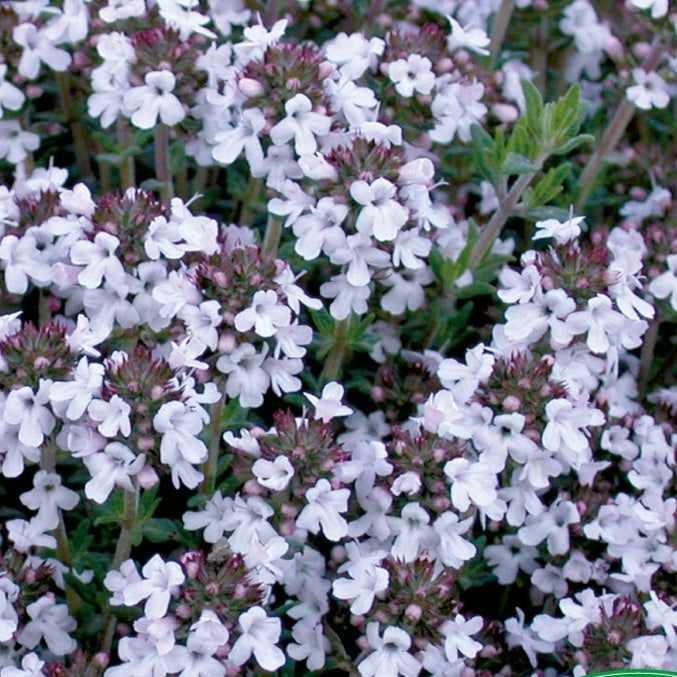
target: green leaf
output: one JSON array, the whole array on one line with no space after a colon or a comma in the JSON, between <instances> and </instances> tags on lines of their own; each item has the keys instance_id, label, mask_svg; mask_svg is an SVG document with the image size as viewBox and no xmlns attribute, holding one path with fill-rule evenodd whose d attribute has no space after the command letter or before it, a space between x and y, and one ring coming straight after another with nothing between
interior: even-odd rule
<instances>
[{"instance_id":1,"label":"green leaf","mask_svg":"<svg viewBox=\"0 0 677 677\"><path fill-rule=\"evenodd\" d=\"M568 153L575 148L584 143L595 142L595 137L590 134L578 134L556 147L552 152L555 155L562 155Z\"/></svg>"},{"instance_id":2,"label":"green leaf","mask_svg":"<svg viewBox=\"0 0 677 677\"><path fill-rule=\"evenodd\" d=\"M484 177L493 183L497 182L500 172L500 165L494 151L494 141L487 131L478 124L473 124L471 128L472 147L476 162L479 170Z\"/></svg>"},{"instance_id":3,"label":"green leaf","mask_svg":"<svg viewBox=\"0 0 677 677\"><path fill-rule=\"evenodd\" d=\"M556 219L563 222L568 221L570 213L569 210L563 208L552 206L542 206L529 209L524 215L524 217L530 220L537 221L549 219Z\"/></svg>"},{"instance_id":4,"label":"green leaf","mask_svg":"<svg viewBox=\"0 0 677 677\"><path fill-rule=\"evenodd\" d=\"M324 308L320 310L311 310L309 311L315 326L319 333L326 336L333 336L334 328L334 321L329 312Z\"/></svg>"},{"instance_id":5,"label":"green leaf","mask_svg":"<svg viewBox=\"0 0 677 677\"><path fill-rule=\"evenodd\" d=\"M462 287L457 287L456 294L457 298L462 299L485 295L495 295L495 286L487 282L477 281L473 281L473 282Z\"/></svg>"},{"instance_id":6,"label":"green leaf","mask_svg":"<svg viewBox=\"0 0 677 677\"><path fill-rule=\"evenodd\" d=\"M239 398L231 398L228 402L222 409L220 422L221 426L221 432L232 429L238 429L246 426L248 422L248 408L244 408L240 404Z\"/></svg>"},{"instance_id":7,"label":"green leaf","mask_svg":"<svg viewBox=\"0 0 677 677\"><path fill-rule=\"evenodd\" d=\"M526 174L538 171L539 167L530 162L525 156L514 152L509 152L504 160L502 168L502 173L508 175Z\"/></svg>"},{"instance_id":8,"label":"green leaf","mask_svg":"<svg viewBox=\"0 0 677 677\"><path fill-rule=\"evenodd\" d=\"M468 221L468 237L466 245L460 254L457 262L460 269L456 277L460 276L467 270L471 254L479 235L479 229L474 219L470 218Z\"/></svg>"},{"instance_id":9,"label":"green leaf","mask_svg":"<svg viewBox=\"0 0 677 677\"><path fill-rule=\"evenodd\" d=\"M117 524L121 523L124 512L124 490L120 489L116 489L110 495L106 501L102 504L93 506L91 511L94 516L93 526L98 526L111 523Z\"/></svg>"},{"instance_id":10,"label":"green leaf","mask_svg":"<svg viewBox=\"0 0 677 677\"><path fill-rule=\"evenodd\" d=\"M504 163L507 161L507 155L514 154L520 155L529 158L535 157L539 151L538 144L530 136L525 118L520 118L516 123L510 136L506 149L502 156Z\"/></svg>"},{"instance_id":11,"label":"green leaf","mask_svg":"<svg viewBox=\"0 0 677 677\"><path fill-rule=\"evenodd\" d=\"M154 518L143 524L143 536L148 540L154 543L166 543L179 540L181 530L176 521L164 518Z\"/></svg>"},{"instance_id":12,"label":"green leaf","mask_svg":"<svg viewBox=\"0 0 677 677\"><path fill-rule=\"evenodd\" d=\"M563 190L563 182L570 172L571 164L567 162L549 170L533 188L528 189L523 196L523 202L527 209L531 209L548 203Z\"/></svg>"},{"instance_id":13,"label":"green leaf","mask_svg":"<svg viewBox=\"0 0 677 677\"><path fill-rule=\"evenodd\" d=\"M438 250L432 250L429 256L429 262L434 274L445 290L450 290L460 273L460 268L459 264L451 259L446 257Z\"/></svg>"},{"instance_id":14,"label":"green leaf","mask_svg":"<svg viewBox=\"0 0 677 677\"><path fill-rule=\"evenodd\" d=\"M526 122L529 129L536 138L540 138L542 130L542 119L544 108L543 100L540 92L536 86L530 81L522 78L521 83L525 98L526 108Z\"/></svg>"},{"instance_id":15,"label":"green leaf","mask_svg":"<svg viewBox=\"0 0 677 677\"><path fill-rule=\"evenodd\" d=\"M69 543L70 548L73 559L76 561L89 550L93 542L93 536L89 535L89 530L92 525L90 520L85 518L78 522L76 529L70 534Z\"/></svg>"}]
</instances>

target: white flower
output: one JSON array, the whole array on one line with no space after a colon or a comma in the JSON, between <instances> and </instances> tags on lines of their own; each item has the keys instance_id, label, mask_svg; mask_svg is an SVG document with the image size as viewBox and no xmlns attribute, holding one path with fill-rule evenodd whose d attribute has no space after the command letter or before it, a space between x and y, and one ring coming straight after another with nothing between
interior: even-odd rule
<instances>
[{"instance_id":1,"label":"white flower","mask_svg":"<svg viewBox=\"0 0 677 677\"><path fill-rule=\"evenodd\" d=\"M307 504L296 519L296 526L301 529L305 529L316 535L321 530L328 540L337 541L348 533L348 525L345 519L339 513L347 511L350 494L350 489L339 489L333 490L328 480L323 478L316 481L315 486L306 491Z\"/></svg>"},{"instance_id":2,"label":"white flower","mask_svg":"<svg viewBox=\"0 0 677 677\"><path fill-rule=\"evenodd\" d=\"M140 129L151 129L156 126L159 117L161 122L169 126L173 126L185 118L185 112L179 99L172 93L177 82L173 72L166 70L148 72L144 77L145 85L133 88L127 91L124 96L124 105L131 115L131 122Z\"/></svg>"},{"instance_id":3,"label":"white flower","mask_svg":"<svg viewBox=\"0 0 677 677\"><path fill-rule=\"evenodd\" d=\"M14 667L3 667L0 671L0 677L44 677L45 673L41 670L45 665L44 661L40 660L35 653L29 653L24 656L21 661L21 669Z\"/></svg>"},{"instance_id":4,"label":"white flower","mask_svg":"<svg viewBox=\"0 0 677 677\"><path fill-rule=\"evenodd\" d=\"M160 458L162 462L170 465L176 458L182 458L190 463L197 464L202 462L206 459L208 451L204 443L196 437L202 431L203 421L200 412L194 409L187 404L178 400L164 403L153 418L153 426L156 431L162 434L160 449Z\"/></svg>"},{"instance_id":5,"label":"white flower","mask_svg":"<svg viewBox=\"0 0 677 677\"><path fill-rule=\"evenodd\" d=\"M243 665L253 654L259 665L265 670L274 671L281 667L285 662L284 653L275 645L279 640L281 629L281 622L279 618L269 618L263 608L257 606L249 609L239 616L238 625L242 633L235 642L228 656L229 660L237 666Z\"/></svg>"},{"instance_id":6,"label":"white flower","mask_svg":"<svg viewBox=\"0 0 677 677\"><path fill-rule=\"evenodd\" d=\"M145 464L145 455L136 456L133 451L123 444L118 442L112 442L106 445L102 452L96 452L82 458L92 477L85 485L85 495L98 503L103 503L108 497L116 485L133 492L133 486L130 478L138 473Z\"/></svg>"},{"instance_id":7,"label":"white flower","mask_svg":"<svg viewBox=\"0 0 677 677\"><path fill-rule=\"evenodd\" d=\"M48 406L50 382L40 378L40 385L36 394L29 386L21 387L10 392L5 403L3 417L4 421L12 425L19 425L18 436L19 442L29 447L37 448L43 443L45 435L49 435L53 430L55 423L55 419Z\"/></svg>"},{"instance_id":8,"label":"white flower","mask_svg":"<svg viewBox=\"0 0 677 677\"><path fill-rule=\"evenodd\" d=\"M33 479L34 489L21 494L19 498L24 505L32 510L38 510L37 517L43 522L46 528L53 529L58 525L58 509L67 510L72 510L79 501L79 497L77 493L61 485L61 478L59 474L42 470L38 470Z\"/></svg>"},{"instance_id":9,"label":"white flower","mask_svg":"<svg viewBox=\"0 0 677 677\"><path fill-rule=\"evenodd\" d=\"M104 367L100 364L89 364L87 357L82 357L72 372L73 381L53 382L50 389L49 396L52 403L59 407L60 415L65 415L67 419L74 421L82 416L93 397L100 395L103 382Z\"/></svg>"},{"instance_id":10,"label":"white flower","mask_svg":"<svg viewBox=\"0 0 677 677\"><path fill-rule=\"evenodd\" d=\"M518 536L525 545L535 546L547 539L548 552L552 555L564 555L569 551L570 541L568 525L580 523L580 515L573 502L556 499L547 512L527 517L527 524L519 529Z\"/></svg>"},{"instance_id":11,"label":"white flower","mask_svg":"<svg viewBox=\"0 0 677 677\"><path fill-rule=\"evenodd\" d=\"M358 664L359 673L364 677L397 677L401 674L405 677L417 677L422 667L419 661L415 659L413 655L408 652L412 643L410 635L404 630L395 626L389 626L384 629L383 636L379 636L379 622L369 622L366 633L369 645L374 651Z\"/></svg>"},{"instance_id":12,"label":"white flower","mask_svg":"<svg viewBox=\"0 0 677 677\"><path fill-rule=\"evenodd\" d=\"M274 491L283 491L287 486L294 473L294 469L286 456L280 455L275 458L273 462L263 459L257 459L252 467L252 473L256 478L258 483L263 486Z\"/></svg>"},{"instance_id":13,"label":"white flower","mask_svg":"<svg viewBox=\"0 0 677 677\"><path fill-rule=\"evenodd\" d=\"M648 73L641 68L637 68L633 70L633 78L637 84L630 87L626 90L626 97L642 110L648 110L652 108L665 108L671 99L666 89L666 83L657 73L653 72Z\"/></svg>"},{"instance_id":14,"label":"white flower","mask_svg":"<svg viewBox=\"0 0 677 677\"><path fill-rule=\"evenodd\" d=\"M598 354L607 352L610 346L609 335L615 335L628 326L628 322L621 313L612 309L612 301L607 295L598 294L594 297L589 299L585 310L573 312L567 318L565 322L567 328L574 334L587 333L586 342L591 351Z\"/></svg>"},{"instance_id":15,"label":"white flower","mask_svg":"<svg viewBox=\"0 0 677 677\"><path fill-rule=\"evenodd\" d=\"M263 402L263 396L270 385L270 376L262 366L268 351L266 343L261 353L257 353L253 345L244 342L230 353L222 356L217 360L217 369L228 376L226 383L226 394L232 398L239 396L241 406L246 407L259 407Z\"/></svg>"},{"instance_id":16,"label":"white flower","mask_svg":"<svg viewBox=\"0 0 677 677\"><path fill-rule=\"evenodd\" d=\"M543 446L550 451L559 451L563 443L574 451L581 452L588 448L589 444L585 427L589 425L598 426L605 422L604 414L599 410L581 406L577 407L570 401L562 398L558 398L548 402L545 410L547 422L542 435Z\"/></svg>"},{"instance_id":17,"label":"white flower","mask_svg":"<svg viewBox=\"0 0 677 677\"><path fill-rule=\"evenodd\" d=\"M57 544L56 540L53 536L43 533L47 528L42 520L33 517L29 522L21 519L7 520L6 527L8 531L8 539L14 544L13 549L21 553L27 553L33 548L56 548Z\"/></svg>"},{"instance_id":18,"label":"white flower","mask_svg":"<svg viewBox=\"0 0 677 677\"><path fill-rule=\"evenodd\" d=\"M25 96L22 91L10 82L5 79L8 67L6 63L0 64L0 118L3 113L3 108L15 111L21 109L25 100Z\"/></svg>"},{"instance_id":19,"label":"white flower","mask_svg":"<svg viewBox=\"0 0 677 677\"><path fill-rule=\"evenodd\" d=\"M461 614L457 614L453 620L445 621L440 627L441 634L445 636L444 646L447 659L452 662L458 659L460 653L469 658L474 658L482 648L482 644L470 638L483 628L483 620L479 615L467 620Z\"/></svg>"},{"instance_id":20,"label":"white flower","mask_svg":"<svg viewBox=\"0 0 677 677\"><path fill-rule=\"evenodd\" d=\"M185 581L185 576L180 565L175 562L164 562L160 555L156 554L145 564L142 570L143 580L133 581L123 590L123 597L125 605L132 606L145 599L144 613L148 618L157 619L161 618L166 614L172 595L178 594L179 586Z\"/></svg>"},{"instance_id":21,"label":"white flower","mask_svg":"<svg viewBox=\"0 0 677 677\"><path fill-rule=\"evenodd\" d=\"M669 0L631 0L632 4L639 9L651 9L651 18L656 19L661 18L667 14L669 7Z\"/></svg>"},{"instance_id":22,"label":"white flower","mask_svg":"<svg viewBox=\"0 0 677 677\"><path fill-rule=\"evenodd\" d=\"M227 528L233 512L233 499L226 497L222 497L221 492L217 491L206 503L203 510L199 511L190 511L183 514L183 522L185 529L192 530L204 529L203 538L207 543L216 543L223 535Z\"/></svg>"},{"instance_id":23,"label":"white flower","mask_svg":"<svg viewBox=\"0 0 677 677\"><path fill-rule=\"evenodd\" d=\"M28 288L29 281L33 281L37 286L44 286L50 283L52 275L50 267L41 261L41 255L34 237L27 233L20 239L14 235L5 235L0 243L0 261L4 263L5 275L5 284L8 291L14 294L24 294Z\"/></svg>"},{"instance_id":24,"label":"white flower","mask_svg":"<svg viewBox=\"0 0 677 677\"><path fill-rule=\"evenodd\" d=\"M344 387L337 382L333 381L325 385L319 398L309 393L304 393L305 397L311 402L315 409L315 418L319 419L326 423L339 416L346 416L354 412L351 408L340 403L344 393Z\"/></svg>"},{"instance_id":25,"label":"white flower","mask_svg":"<svg viewBox=\"0 0 677 677\"><path fill-rule=\"evenodd\" d=\"M378 241L389 241L395 239L401 227L405 225L409 217L409 210L395 199L397 187L385 178L377 178L370 184L362 180L354 181L350 187L350 194L357 203L363 206L357 218L356 225L357 230L368 235L373 234Z\"/></svg>"},{"instance_id":26,"label":"white flower","mask_svg":"<svg viewBox=\"0 0 677 677\"><path fill-rule=\"evenodd\" d=\"M256 334L262 337L270 337L274 335L279 327L287 327L291 322L291 310L286 306L280 303L275 291L270 289L265 291L259 290L254 295L252 305L236 315L234 321L235 328L241 332L246 332L253 328Z\"/></svg>"},{"instance_id":27,"label":"white flower","mask_svg":"<svg viewBox=\"0 0 677 677\"><path fill-rule=\"evenodd\" d=\"M496 475L486 463L473 461L463 458L455 458L445 464L444 472L451 482L451 500L455 508L462 512L468 509L471 503L481 507L490 506L497 498L496 486L497 482Z\"/></svg>"},{"instance_id":28,"label":"white flower","mask_svg":"<svg viewBox=\"0 0 677 677\"><path fill-rule=\"evenodd\" d=\"M323 628L322 623L309 621L303 619L295 624L292 630L292 638L295 640L287 646L287 652L294 660L299 661L305 660L308 669L313 671L320 670L325 666L325 654L331 650L331 644L327 638L323 635Z\"/></svg>"},{"instance_id":29,"label":"white flower","mask_svg":"<svg viewBox=\"0 0 677 677\"><path fill-rule=\"evenodd\" d=\"M435 127L428 133L433 142L445 144L451 142L457 133L461 141L468 142L471 138L470 130L473 124L478 123L487 112L487 107L480 101L484 94L484 84L474 81L472 82L452 82L441 89L432 102L431 108L435 121Z\"/></svg>"},{"instance_id":30,"label":"white flower","mask_svg":"<svg viewBox=\"0 0 677 677\"><path fill-rule=\"evenodd\" d=\"M649 291L656 297L661 299L670 297L670 303L673 310L677 311L677 254L667 256L666 262L668 269L652 280L649 285Z\"/></svg>"},{"instance_id":31,"label":"white flower","mask_svg":"<svg viewBox=\"0 0 677 677\"><path fill-rule=\"evenodd\" d=\"M216 133L214 140L216 144L211 151L214 159L218 162L224 164L230 164L235 161L243 150L251 169L260 167L263 160L263 150L258 137L266 125L266 118L259 108L248 108L243 111L236 126Z\"/></svg>"},{"instance_id":32,"label":"white flower","mask_svg":"<svg viewBox=\"0 0 677 677\"><path fill-rule=\"evenodd\" d=\"M414 92L418 92L425 95L430 94L435 84L435 76L432 70L432 64L430 60L417 54L410 54L407 59L398 59L388 65L388 76L395 85L395 89L401 96L409 98L413 96Z\"/></svg>"},{"instance_id":33,"label":"white flower","mask_svg":"<svg viewBox=\"0 0 677 677\"><path fill-rule=\"evenodd\" d=\"M458 514L447 511L440 515L433 524L433 528L439 539L438 549L443 563L447 566L459 569L465 561L472 559L477 552L474 544L462 538L461 535L468 532L471 528L474 521L472 517L464 520L459 520Z\"/></svg>"},{"instance_id":34,"label":"white flower","mask_svg":"<svg viewBox=\"0 0 677 677\"><path fill-rule=\"evenodd\" d=\"M71 65L72 58L68 52L53 45L51 40L47 37L45 29L40 30L32 23L25 22L18 25L14 28L12 35L13 40L23 49L17 70L19 74L31 80L36 78L40 71L41 63L45 63L56 72L63 72Z\"/></svg>"},{"instance_id":35,"label":"white flower","mask_svg":"<svg viewBox=\"0 0 677 677\"><path fill-rule=\"evenodd\" d=\"M77 647L77 642L67 634L76 628L76 622L69 614L67 605L58 605L52 595L45 595L26 607L26 611L31 620L26 624L17 637L18 643L32 650L43 638L51 652L59 656L72 653Z\"/></svg>"},{"instance_id":36,"label":"white flower","mask_svg":"<svg viewBox=\"0 0 677 677\"><path fill-rule=\"evenodd\" d=\"M575 217L571 215L567 222L561 222L556 219L549 219L535 223L536 231L532 238L534 240L548 238L554 238L558 244L564 244L578 237L581 232L580 224L585 220L585 216L579 216Z\"/></svg>"},{"instance_id":37,"label":"white flower","mask_svg":"<svg viewBox=\"0 0 677 677\"><path fill-rule=\"evenodd\" d=\"M490 40L485 31L480 28L474 28L464 27L451 16L447 16L452 31L447 40L448 49L452 51L456 49L467 49L483 55L489 55L489 50L485 48L489 45Z\"/></svg>"},{"instance_id":38,"label":"white flower","mask_svg":"<svg viewBox=\"0 0 677 677\"><path fill-rule=\"evenodd\" d=\"M131 424L130 420L131 406L118 395L114 394L109 401L94 399L90 402L87 408L87 412L92 420L100 422L97 428L100 433L106 437L111 438L119 434L128 437L131 433Z\"/></svg>"},{"instance_id":39,"label":"white flower","mask_svg":"<svg viewBox=\"0 0 677 677\"><path fill-rule=\"evenodd\" d=\"M385 41L380 38L375 37L368 39L361 33L353 33L349 35L342 32L325 44L325 54L327 59L339 66L339 72L352 80L360 78L368 68L376 66L379 56L383 54L385 47Z\"/></svg>"},{"instance_id":40,"label":"white flower","mask_svg":"<svg viewBox=\"0 0 677 677\"><path fill-rule=\"evenodd\" d=\"M269 131L270 137L274 144L281 145L293 138L295 143L295 150L298 156L313 154L317 149L317 143L315 136L322 136L328 133L331 125L331 120L328 116L312 111L312 103L308 97L303 94L297 94L285 103L285 112L288 114Z\"/></svg>"},{"instance_id":41,"label":"white flower","mask_svg":"<svg viewBox=\"0 0 677 677\"><path fill-rule=\"evenodd\" d=\"M350 610L352 614L361 615L368 613L372 606L377 595L387 590L389 583L389 574L387 570L368 560L364 561L359 560L357 564L351 566L349 574L352 578L340 578L335 580L332 585L333 595L339 599L351 600ZM381 555L386 556L385 551L381 551Z\"/></svg>"},{"instance_id":42,"label":"white flower","mask_svg":"<svg viewBox=\"0 0 677 677\"><path fill-rule=\"evenodd\" d=\"M354 312L361 315L367 312L368 308L366 301L369 297L371 292L369 285L359 286L353 286L347 279L345 274L334 276L327 282L323 283L320 287L320 292L323 297L336 299L330 305L330 313L335 320L343 320L349 317L353 311Z\"/></svg>"}]
</instances>

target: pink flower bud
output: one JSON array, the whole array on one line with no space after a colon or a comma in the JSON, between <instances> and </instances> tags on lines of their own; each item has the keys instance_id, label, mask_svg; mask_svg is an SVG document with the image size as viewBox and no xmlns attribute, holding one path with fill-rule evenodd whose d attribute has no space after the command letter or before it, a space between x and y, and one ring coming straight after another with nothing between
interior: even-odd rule
<instances>
[{"instance_id":1,"label":"pink flower bud","mask_svg":"<svg viewBox=\"0 0 677 677\"><path fill-rule=\"evenodd\" d=\"M318 71L318 79L325 79L329 77L335 71L335 66L332 62L324 61L319 64Z\"/></svg>"},{"instance_id":2,"label":"pink flower bud","mask_svg":"<svg viewBox=\"0 0 677 677\"><path fill-rule=\"evenodd\" d=\"M497 103L492 106L492 114L502 122L507 123L514 122L519 116L519 110L514 105L501 103Z\"/></svg>"},{"instance_id":3,"label":"pink flower bud","mask_svg":"<svg viewBox=\"0 0 677 677\"><path fill-rule=\"evenodd\" d=\"M92 665L102 669L106 668L109 664L110 660L110 656L108 652L99 652L92 657Z\"/></svg>"},{"instance_id":4,"label":"pink flower bud","mask_svg":"<svg viewBox=\"0 0 677 677\"><path fill-rule=\"evenodd\" d=\"M413 621L417 621L421 618L422 614L422 610L420 606L416 604L409 604L406 609L404 613L406 617Z\"/></svg>"},{"instance_id":5,"label":"pink flower bud","mask_svg":"<svg viewBox=\"0 0 677 677\"><path fill-rule=\"evenodd\" d=\"M254 479L252 479L247 481L243 487L243 492L247 495L261 495L263 492L263 487Z\"/></svg>"},{"instance_id":6,"label":"pink flower bud","mask_svg":"<svg viewBox=\"0 0 677 677\"><path fill-rule=\"evenodd\" d=\"M224 333L219 339L217 348L219 353L224 354L228 354L232 352L235 348L237 344L235 337L230 333Z\"/></svg>"},{"instance_id":7,"label":"pink flower bud","mask_svg":"<svg viewBox=\"0 0 677 677\"><path fill-rule=\"evenodd\" d=\"M145 489L148 489L155 485L159 482L159 477L155 471L152 467L148 465L144 465L137 475L138 480L141 487Z\"/></svg>"}]
</instances>

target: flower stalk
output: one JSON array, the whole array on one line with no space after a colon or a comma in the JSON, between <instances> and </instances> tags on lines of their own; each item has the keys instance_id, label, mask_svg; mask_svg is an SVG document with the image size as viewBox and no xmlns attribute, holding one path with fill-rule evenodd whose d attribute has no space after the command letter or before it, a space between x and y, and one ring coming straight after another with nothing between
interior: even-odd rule
<instances>
[{"instance_id":1,"label":"flower stalk","mask_svg":"<svg viewBox=\"0 0 677 677\"><path fill-rule=\"evenodd\" d=\"M605 160L616 147L623 136L635 113L635 104L623 95L623 99L597 145L595 151L586 164L579 178L577 185L577 196L574 209L580 210L585 204L597 177L602 169ZM656 39L652 45L651 49L641 66L644 71L649 72L655 69L661 60L663 53L663 47L659 39Z\"/></svg>"},{"instance_id":2,"label":"flower stalk","mask_svg":"<svg viewBox=\"0 0 677 677\"><path fill-rule=\"evenodd\" d=\"M208 498L213 495L216 487L216 479L218 468L218 463L221 451L221 421L223 413L225 396L222 395L219 400L212 404L210 410L210 419L211 437L209 441L207 460L203 464L202 470L204 477L200 489L200 493ZM221 387L219 392L224 392Z\"/></svg>"},{"instance_id":3,"label":"flower stalk","mask_svg":"<svg viewBox=\"0 0 677 677\"><path fill-rule=\"evenodd\" d=\"M348 342L348 336L351 318L349 317L345 319L336 321L334 328L334 333L332 347L325 362L319 381L323 383L335 380L340 376L343 364L347 354Z\"/></svg>"},{"instance_id":4,"label":"flower stalk","mask_svg":"<svg viewBox=\"0 0 677 677\"><path fill-rule=\"evenodd\" d=\"M170 136L170 131L168 126L162 123L155 125L154 134L154 153L156 178L162 185L160 192L162 197L165 201L169 202L174 195L173 177L170 168L169 146Z\"/></svg>"}]
</instances>

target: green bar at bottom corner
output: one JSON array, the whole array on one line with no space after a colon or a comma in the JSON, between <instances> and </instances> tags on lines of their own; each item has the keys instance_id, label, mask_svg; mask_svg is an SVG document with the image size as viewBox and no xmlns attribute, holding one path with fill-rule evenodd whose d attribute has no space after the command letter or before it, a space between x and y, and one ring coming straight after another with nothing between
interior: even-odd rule
<instances>
[{"instance_id":1,"label":"green bar at bottom corner","mask_svg":"<svg viewBox=\"0 0 677 677\"><path fill-rule=\"evenodd\" d=\"M675 672L659 669L625 669L623 670L617 670L593 673L585 676L586 677L677 677L677 672Z\"/></svg>"}]
</instances>

